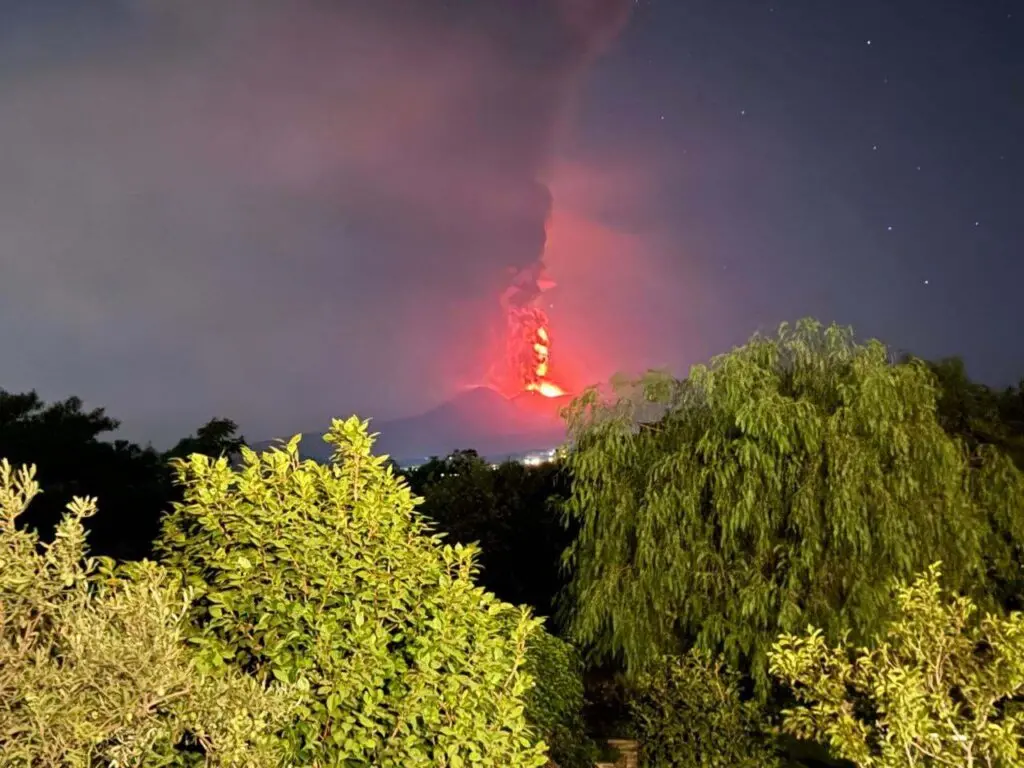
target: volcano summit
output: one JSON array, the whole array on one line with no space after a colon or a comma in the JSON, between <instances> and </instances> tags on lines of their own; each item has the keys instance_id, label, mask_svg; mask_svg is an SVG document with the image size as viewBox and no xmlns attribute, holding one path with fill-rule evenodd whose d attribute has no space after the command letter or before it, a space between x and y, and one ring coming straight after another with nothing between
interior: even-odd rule
<instances>
[{"instance_id":1,"label":"volcano summit","mask_svg":"<svg viewBox=\"0 0 1024 768\"><path fill-rule=\"evenodd\" d=\"M372 431L379 433L375 452L387 454L403 465L417 464L433 456L445 456L458 449L473 449L490 460L495 461L531 451L553 448L565 442L566 430L558 412L570 401L570 396L548 397L536 392L524 392L511 400L493 388L481 386L467 389L450 400L419 415L371 424ZM332 448L322 441L322 431L303 433L301 452L303 457L321 461L329 460ZM258 451L268 447L275 441L265 441L252 446Z\"/></svg>"}]
</instances>

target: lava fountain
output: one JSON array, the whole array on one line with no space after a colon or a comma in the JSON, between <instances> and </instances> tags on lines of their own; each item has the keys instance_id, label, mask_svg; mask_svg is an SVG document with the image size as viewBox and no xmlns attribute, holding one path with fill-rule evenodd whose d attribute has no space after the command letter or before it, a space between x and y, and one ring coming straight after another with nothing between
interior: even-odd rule
<instances>
[{"instance_id":1,"label":"lava fountain","mask_svg":"<svg viewBox=\"0 0 1024 768\"><path fill-rule=\"evenodd\" d=\"M561 397L567 394L551 377L551 335L548 316L539 303L542 294L556 285L546 275L541 264L521 271L501 299L508 322L507 339L507 363L513 378L513 385L519 391L534 392L549 398Z\"/></svg>"}]
</instances>

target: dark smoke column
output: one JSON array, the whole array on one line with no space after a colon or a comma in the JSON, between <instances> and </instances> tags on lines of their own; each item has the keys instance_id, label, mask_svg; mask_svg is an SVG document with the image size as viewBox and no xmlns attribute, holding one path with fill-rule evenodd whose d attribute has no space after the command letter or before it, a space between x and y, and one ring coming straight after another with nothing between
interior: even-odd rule
<instances>
[{"instance_id":1,"label":"dark smoke column","mask_svg":"<svg viewBox=\"0 0 1024 768\"><path fill-rule=\"evenodd\" d=\"M552 201L550 190L537 180L539 200L544 210L539 248L526 261L510 265L511 280L500 300L506 319L506 368L512 391L532 391L550 397L566 394L551 378L550 362L552 338L548 317L541 303L543 294L556 285L547 274L544 262L547 223L551 213ZM522 6L547 15L553 5L558 15L559 41L548 53L555 57L562 57L562 66L555 68L559 74L557 107L552 116L552 126L556 123L591 63L615 38L627 20L632 3L628 0L564 0L533 2L526 1ZM539 43L550 45L552 41L545 39Z\"/></svg>"}]
</instances>

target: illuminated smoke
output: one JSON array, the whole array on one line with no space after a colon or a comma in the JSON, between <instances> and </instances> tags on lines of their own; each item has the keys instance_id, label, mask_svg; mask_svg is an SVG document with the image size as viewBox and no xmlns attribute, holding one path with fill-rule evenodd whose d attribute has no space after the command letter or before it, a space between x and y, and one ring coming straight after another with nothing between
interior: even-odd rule
<instances>
[{"instance_id":1,"label":"illuminated smoke","mask_svg":"<svg viewBox=\"0 0 1024 768\"><path fill-rule=\"evenodd\" d=\"M567 393L551 379L551 335L548 316L539 303L544 293L554 287L555 283L547 277L541 261L517 273L510 286L502 296L502 305L506 313L507 323L507 364L514 386L524 391L532 391L547 397L558 397Z\"/></svg>"},{"instance_id":2,"label":"illuminated smoke","mask_svg":"<svg viewBox=\"0 0 1024 768\"><path fill-rule=\"evenodd\" d=\"M552 336L548 317L541 304L543 294L555 285L546 273L544 262L544 249L547 221L550 217L552 205L550 190L542 183L536 182L538 208L544 208L543 229L535 230L540 237L539 249L532 253L524 251L522 256L532 260L524 267L520 261L512 270L512 280L500 299L507 319L506 355L507 372L515 391L535 392L546 397L557 397L567 394L552 378L551 360ZM578 86L578 80L597 56L604 52L626 22L633 4L625 0L559 0L553 4L546 1L531 6L546 15L555 8L567 33L557 49L565 64L563 89L560 100L566 102L570 93Z\"/></svg>"}]
</instances>

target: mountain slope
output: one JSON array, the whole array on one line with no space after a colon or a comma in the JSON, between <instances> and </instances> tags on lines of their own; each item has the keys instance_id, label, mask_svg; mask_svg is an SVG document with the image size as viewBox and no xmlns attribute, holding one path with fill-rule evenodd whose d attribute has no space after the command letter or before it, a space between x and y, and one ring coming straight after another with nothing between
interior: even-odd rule
<instances>
[{"instance_id":1,"label":"mountain slope","mask_svg":"<svg viewBox=\"0 0 1024 768\"><path fill-rule=\"evenodd\" d=\"M477 387L465 391L454 398L424 413L415 416L383 422L371 422L372 431L380 433L376 445L377 453L386 453L402 464L418 462L435 455L444 456L457 449L475 449L483 456L494 459L532 450L550 448L565 441L565 427L558 415L559 408L565 405L569 398L548 399L534 394L522 395L512 400L487 387ZM322 433L304 433L301 447L303 457L324 461L330 456L331 447L322 441ZM253 444L253 449L262 450L274 441Z\"/></svg>"}]
</instances>

